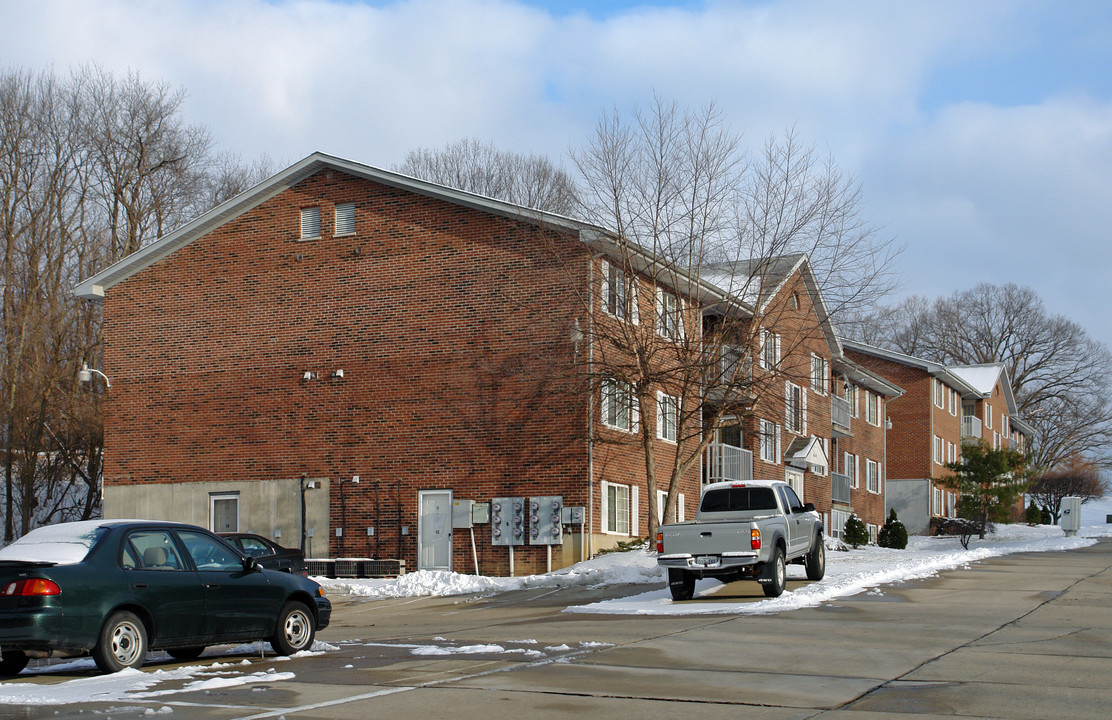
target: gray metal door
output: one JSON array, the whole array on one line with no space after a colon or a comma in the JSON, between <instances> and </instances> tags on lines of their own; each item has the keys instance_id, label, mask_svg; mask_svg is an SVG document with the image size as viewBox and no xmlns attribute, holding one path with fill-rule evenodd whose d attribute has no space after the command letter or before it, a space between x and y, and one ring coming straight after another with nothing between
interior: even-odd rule
<instances>
[{"instance_id":1,"label":"gray metal door","mask_svg":"<svg viewBox=\"0 0 1112 720\"><path fill-rule=\"evenodd\" d=\"M452 492L448 489L434 491L419 491L419 503L420 509L418 533L419 545L418 551L419 569L444 570L451 570L452 510Z\"/></svg>"}]
</instances>

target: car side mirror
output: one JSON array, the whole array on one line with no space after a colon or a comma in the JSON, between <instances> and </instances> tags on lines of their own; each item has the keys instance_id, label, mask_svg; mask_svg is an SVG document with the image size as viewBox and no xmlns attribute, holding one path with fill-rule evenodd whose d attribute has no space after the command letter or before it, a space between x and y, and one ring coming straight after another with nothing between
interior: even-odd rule
<instances>
[{"instance_id":1,"label":"car side mirror","mask_svg":"<svg viewBox=\"0 0 1112 720\"><path fill-rule=\"evenodd\" d=\"M248 556L243 559L243 564L245 571L250 572L258 570L259 566L257 561L254 557Z\"/></svg>"},{"instance_id":2,"label":"car side mirror","mask_svg":"<svg viewBox=\"0 0 1112 720\"><path fill-rule=\"evenodd\" d=\"M814 504L810 502L803 504L801 512L814 512L815 508Z\"/></svg>"}]
</instances>

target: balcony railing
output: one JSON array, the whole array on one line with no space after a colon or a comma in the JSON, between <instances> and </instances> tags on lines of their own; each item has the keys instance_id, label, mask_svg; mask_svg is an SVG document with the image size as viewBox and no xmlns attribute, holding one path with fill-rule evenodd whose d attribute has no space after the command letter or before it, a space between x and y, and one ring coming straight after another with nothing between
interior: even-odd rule
<instances>
[{"instance_id":1,"label":"balcony railing","mask_svg":"<svg viewBox=\"0 0 1112 720\"><path fill-rule=\"evenodd\" d=\"M831 473L832 483L832 501L846 504L850 504L851 496L851 479L848 475L837 473Z\"/></svg>"},{"instance_id":2,"label":"balcony railing","mask_svg":"<svg viewBox=\"0 0 1112 720\"><path fill-rule=\"evenodd\" d=\"M851 406L848 400L833 394L831 400L831 413L832 421L835 426L848 431L851 426Z\"/></svg>"},{"instance_id":3,"label":"balcony railing","mask_svg":"<svg viewBox=\"0 0 1112 720\"><path fill-rule=\"evenodd\" d=\"M712 443L706 448L704 456L704 482L735 481L747 481L753 479L753 461L752 452L736 446L719 443Z\"/></svg>"},{"instance_id":4,"label":"balcony railing","mask_svg":"<svg viewBox=\"0 0 1112 720\"><path fill-rule=\"evenodd\" d=\"M979 439L982 438L982 423L981 419L971 415L967 415L962 417L962 439L973 438Z\"/></svg>"}]
</instances>

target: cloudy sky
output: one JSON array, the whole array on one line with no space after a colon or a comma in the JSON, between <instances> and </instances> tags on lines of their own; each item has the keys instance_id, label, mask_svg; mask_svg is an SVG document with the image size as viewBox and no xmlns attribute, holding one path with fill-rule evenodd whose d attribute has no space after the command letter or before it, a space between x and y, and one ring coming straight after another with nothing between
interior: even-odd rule
<instances>
[{"instance_id":1,"label":"cloudy sky","mask_svg":"<svg viewBox=\"0 0 1112 720\"><path fill-rule=\"evenodd\" d=\"M650 102L653 92L693 107L715 99L754 148L771 133L792 126L861 182L869 219L908 247L901 258L904 292L937 296L982 282L1031 284L1053 311L1076 319L1097 339L1112 345L1112 305L1107 298L1112 242L1112 4L1105 1L800 1L536 0L100 0L89 2L0 0L0 67L64 71L87 62L188 89L187 119L207 126L223 148L248 159L265 154L285 166L316 150L387 168L413 149L473 137L509 150L543 153L564 164L568 148L582 143L604 109L630 110Z\"/></svg>"}]
</instances>

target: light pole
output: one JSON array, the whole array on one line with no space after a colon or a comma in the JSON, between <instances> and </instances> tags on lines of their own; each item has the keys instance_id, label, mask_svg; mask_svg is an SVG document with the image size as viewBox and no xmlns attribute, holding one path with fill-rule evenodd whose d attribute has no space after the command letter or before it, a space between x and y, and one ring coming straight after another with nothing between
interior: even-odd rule
<instances>
[{"instance_id":1,"label":"light pole","mask_svg":"<svg viewBox=\"0 0 1112 720\"><path fill-rule=\"evenodd\" d=\"M344 479L340 481L339 486L341 505L340 551L341 556L345 555L346 545L345 537L346 529L346 506L344 488L345 484L359 484L360 480L359 475L353 475L351 479Z\"/></svg>"}]
</instances>

